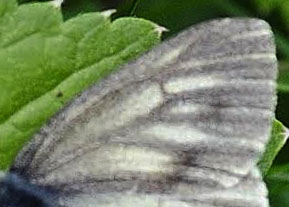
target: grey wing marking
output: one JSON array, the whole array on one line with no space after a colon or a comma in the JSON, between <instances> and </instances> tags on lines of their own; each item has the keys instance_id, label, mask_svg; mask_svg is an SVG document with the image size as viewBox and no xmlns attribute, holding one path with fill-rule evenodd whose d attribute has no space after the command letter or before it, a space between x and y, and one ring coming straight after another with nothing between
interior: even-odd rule
<instances>
[{"instance_id":1,"label":"grey wing marking","mask_svg":"<svg viewBox=\"0 0 289 207\"><path fill-rule=\"evenodd\" d=\"M51 120L17 158L11 171L25 175L33 182L78 194L77 201L64 198L60 201L71 207L79 201L79 206L85 206L91 200L96 199L112 206L157 206L168 207L175 206L212 207L223 206L246 207L268 207L265 187L255 168L256 161L263 151L269 135L271 119L274 115L276 67L275 47L270 27L263 20L249 19L223 19L204 23L187 30L119 70L100 83L87 90Z\"/></svg>"},{"instance_id":2,"label":"grey wing marking","mask_svg":"<svg viewBox=\"0 0 289 207\"><path fill-rule=\"evenodd\" d=\"M232 207L230 206L239 207L252 207L269 206L266 196L267 191L260 175L257 169L253 169L249 175L243 178L241 182L234 186L229 188L212 191L213 189L192 187L192 184L186 183L182 183L173 187L173 193L169 194L160 193L158 195L150 193L144 194L132 192L127 193L124 195L120 192L116 192L109 194L99 194L96 196L89 194L79 194L79 197L73 197L69 199L61 199L61 203L66 206L73 207L86 206L90 207L101 206L118 206L125 207L129 206L146 207L148 206L153 207Z\"/></svg>"}]
</instances>

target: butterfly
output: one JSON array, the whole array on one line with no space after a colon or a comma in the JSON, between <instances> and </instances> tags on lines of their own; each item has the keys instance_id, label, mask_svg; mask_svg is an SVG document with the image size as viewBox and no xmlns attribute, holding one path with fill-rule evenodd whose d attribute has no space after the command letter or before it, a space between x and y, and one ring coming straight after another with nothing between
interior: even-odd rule
<instances>
[{"instance_id":1,"label":"butterfly","mask_svg":"<svg viewBox=\"0 0 289 207\"><path fill-rule=\"evenodd\" d=\"M119 70L83 92L49 121L33 138L19 154L8 173L0 175L0 205L6 207L25 207L29 206L42 207L60 206L65 207L227 207L268 207L267 189L256 166L268 140L276 102L275 85L277 66L274 39L269 25L262 20L250 18L224 18L199 24L184 31L163 43L139 58L123 66Z\"/></svg>"}]
</instances>

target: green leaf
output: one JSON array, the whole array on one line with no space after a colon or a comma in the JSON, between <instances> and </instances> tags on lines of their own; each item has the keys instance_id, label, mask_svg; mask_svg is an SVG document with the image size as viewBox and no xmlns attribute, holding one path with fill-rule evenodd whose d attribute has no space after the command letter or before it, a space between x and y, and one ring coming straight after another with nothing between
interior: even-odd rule
<instances>
[{"instance_id":1,"label":"green leaf","mask_svg":"<svg viewBox=\"0 0 289 207\"><path fill-rule=\"evenodd\" d=\"M54 7L51 3L34 3L15 6L15 1L0 0L0 5L7 5L1 10L4 15L0 18L0 169L7 169L16 155L23 145L48 119L77 94L110 73L120 65L146 51L159 42L160 34L156 24L142 19L134 18L120 18L110 23L108 12L83 14L64 22L59 8Z\"/></svg>"},{"instance_id":2,"label":"green leaf","mask_svg":"<svg viewBox=\"0 0 289 207\"><path fill-rule=\"evenodd\" d=\"M17 5L17 1L15 0L2 0L0 6L0 17L4 17L2 16L6 15L16 9Z\"/></svg>"},{"instance_id":3,"label":"green leaf","mask_svg":"<svg viewBox=\"0 0 289 207\"><path fill-rule=\"evenodd\" d=\"M271 133L271 137L268 143L267 144L266 149L263 155L261 160L259 161L258 166L262 174L264 178L268 172L268 171L272 165L273 162L278 153L284 145L285 144L288 137L287 130L283 125L282 123L277 120L274 120Z\"/></svg>"},{"instance_id":4,"label":"green leaf","mask_svg":"<svg viewBox=\"0 0 289 207\"><path fill-rule=\"evenodd\" d=\"M272 163L279 151L285 143L288 136L288 131L279 121L275 120L272 131L271 139L268 144L264 155L262 161L258 164L262 172L269 190L270 206L275 207L280 207L289 206L289 164L274 165L271 167Z\"/></svg>"}]
</instances>

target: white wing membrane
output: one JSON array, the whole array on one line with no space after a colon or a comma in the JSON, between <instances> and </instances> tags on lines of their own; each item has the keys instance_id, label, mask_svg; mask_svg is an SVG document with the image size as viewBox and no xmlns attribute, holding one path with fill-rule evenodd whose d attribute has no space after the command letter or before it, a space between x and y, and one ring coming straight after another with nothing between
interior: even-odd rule
<instances>
[{"instance_id":1,"label":"white wing membrane","mask_svg":"<svg viewBox=\"0 0 289 207\"><path fill-rule=\"evenodd\" d=\"M11 171L23 175L36 184L55 188L64 193L58 200L61 205L69 207L117 207L155 207L268 207L266 188L261 177L255 168L256 162L263 151L269 135L271 121L274 115L276 66L275 48L271 31L267 23L254 19L223 19L208 22L187 30L156 48L137 60L127 65L100 83L87 90L51 120L18 157Z\"/></svg>"}]
</instances>

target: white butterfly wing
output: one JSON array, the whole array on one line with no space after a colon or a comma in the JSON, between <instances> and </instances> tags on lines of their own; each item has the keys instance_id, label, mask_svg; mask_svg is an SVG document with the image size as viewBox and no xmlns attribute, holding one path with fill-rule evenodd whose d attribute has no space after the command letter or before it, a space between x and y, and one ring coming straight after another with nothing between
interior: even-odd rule
<instances>
[{"instance_id":1,"label":"white butterfly wing","mask_svg":"<svg viewBox=\"0 0 289 207\"><path fill-rule=\"evenodd\" d=\"M267 142L276 99L275 92L276 65L275 48L270 27L263 20L249 19L222 19L204 23L187 30L124 67L103 81L84 92L51 120L19 155L10 171L25 176L34 183L55 188L64 193L59 201L62 205L70 207L102 206L139 207L146 206L155 207L215 207L219 206L242 207L268 207L267 191L255 165Z\"/></svg>"}]
</instances>

